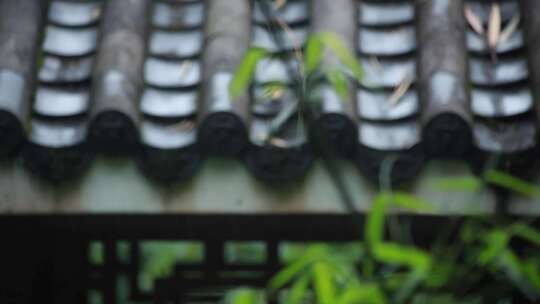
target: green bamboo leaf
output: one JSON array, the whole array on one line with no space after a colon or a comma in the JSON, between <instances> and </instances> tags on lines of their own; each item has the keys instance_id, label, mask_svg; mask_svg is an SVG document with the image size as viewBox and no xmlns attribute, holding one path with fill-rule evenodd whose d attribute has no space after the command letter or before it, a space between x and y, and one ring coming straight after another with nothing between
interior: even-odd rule
<instances>
[{"instance_id":1,"label":"green bamboo leaf","mask_svg":"<svg viewBox=\"0 0 540 304\"><path fill-rule=\"evenodd\" d=\"M491 170L485 173L486 180L490 183L507 189L512 191L518 194L526 196L533 198L540 199L540 189L538 186L513 176L507 173L495 170Z\"/></svg>"},{"instance_id":2,"label":"green bamboo leaf","mask_svg":"<svg viewBox=\"0 0 540 304\"><path fill-rule=\"evenodd\" d=\"M403 266L407 266L419 272L426 273L426 275L432 264L432 259L429 254L421 250L411 247L403 246L392 243L385 243L374 246L373 252L377 259L386 264Z\"/></svg>"},{"instance_id":3,"label":"green bamboo leaf","mask_svg":"<svg viewBox=\"0 0 540 304\"><path fill-rule=\"evenodd\" d=\"M485 246L480 253L478 257L478 262L482 265L486 265L493 262L507 247L510 240L510 234L502 229L495 229L482 236L482 240Z\"/></svg>"},{"instance_id":4,"label":"green bamboo leaf","mask_svg":"<svg viewBox=\"0 0 540 304\"><path fill-rule=\"evenodd\" d=\"M165 248L160 251L154 256L150 258L148 262L144 268L144 273L153 281L157 279L163 278L171 275L172 271L177 260L177 255L176 251L172 248Z\"/></svg>"},{"instance_id":5,"label":"green bamboo leaf","mask_svg":"<svg viewBox=\"0 0 540 304\"><path fill-rule=\"evenodd\" d=\"M345 76L341 70L337 69L330 69L330 70L326 72L326 75L327 79L334 89L337 94L344 100L349 100L348 84L346 76Z\"/></svg>"},{"instance_id":6,"label":"green bamboo leaf","mask_svg":"<svg viewBox=\"0 0 540 304\"><path fill-rule=\"evenodd\" d=\"M441 288L445 286L449 282L452 272L456 269L456 265L448 261L440 260L432 264L432 269L426 279L425 285L429 288Z\"/></svg>"},{"instance_id":7,"label":"green bamboo leaf","mask_svg":"<svg viewBox=\"0 0 540 304\"><path fill-rule=\"evenodd\" d=\"M531 259L524 261L522 264L522 269L525 276L529 282L534 288L537 294L540 294L540 263L536 260Z\"/></svg>"},{"instance_id":8,"label":"green bamboo leaf","mask_svg":"<svg viewBox=\"0 0 540 304\"><path fill-rule=\"evenodd\" d=\"M510 229L510 233L515 236L519 237L530 242L536 246L540 248L540 231L526 224L522 223L519 223L512 225Z\"/></svg>"},{"instance_id":9,"label":"green bamboo leaf","mask_svg":"<svg viewBox=\"0 0 540 304\"><path fill-rule=\"evenodd\" d=\"M404 208L408 210L419 212L424 212L432 210L432 204L426 201L412 195L405 193L400 192L396 192L392 194L392 203L397 206Z\"/></svg>"},{"instance_id":10,"label":"green bamboo leaf","mask_svg":"<svg viewBox=\"0 0 540 304\"><path fill-rule=\"evenodd\" d=\"M378 194L374 200L371 211L369 213L365 231L365 239L372 245L382 241L384 234L384 222L386 211L389 205L393 205L414 211L427 211L431 209L431 204L423 200L408 194L399 192L393 193L383 193Z\"/></svg>"},{"instance_id":11,"label":"green bamboo leaf","mask_svg":"<svg viewBox=\"0 0 540 304\"><path fill-rule=\"evenodd\" d=\"M426 271L422 270L415 270L407 276L403 283L395 293L394 298L394 303L405 303L407 299L413 295L415 291L424 279L426 275Z\"/></svg>"},{"instance_id":12,"label":"green bamboo leaf","mask_svg":"<svg viewBox=\"0 0 540 304\"><path fill-rule=\"evenodd\" d=\"M243 288L245 289L240 289L233 291L229 294L227 298L226 303L233 304L258 304L260 298L258 292L254 290Z\"/></svg>"},{"instance_id":13,"label":"green bamboo leaf","mask_svg":"<svg viewBox=\"0 0 540 304\"><path fill-rule=\"evenodd\" d=\"M483 229L479 226L477 222L469 220L468 220L461 226L460 233L460 237L463 242L467 244L473 242L479 238L483 233Z\"/></svg>"},{"instance_id":14,"label":"green bamboo leaf","mask_svg":"<svg viewBox=\"0 0 540 304\"><path fill-rule=\"evenodd\" d=\"M318 299L317 304L334 304L336 300L335 297L335 288L333 280L334 276L331 267L325 261L319 261L314 263L313 270L313 281L315 293Z\"/></svg>"},{"instance_id":15,"label":"green bamboo leaf","mask_svg":"<svg viewBox=\"0 0 540 304\"><path fill-rule=\"evenodd\" d=\"M264 49L255 47L248 50L246 54L243 58L230 84L229 93L232 99L235 99L243 95L250 83L252 79L257 63L262 59L268 56L270 54Z\"/></svg>"},{"instance_id":16,"label":"green bamboo leaf","mask_svg":"<svg viewBox=\"0 0 540 304\"><path fill-rule=\"evenodd\" d=\"M312 246L307 250L305 254L296 261L287 266L272 278L269 283L269 289L273 291L282 288L289 283L296 277L301 274L304 270L314 262L324 256L325 250L324 246Z\"/></svg>"},{"instance_id":17,"label":"green bamboo leaf","mask_svg":"<svg viewBox=\"0 0 540 304\"><path fill-rule=\"evenodd\" d=\"M380 194L375 198L373 203L366 223L365 234L365 238L368 243L373 246L383 241L384 237L385 225L384 219L387 205L390 200L390 196L384 194Z\"/></svg>"},{"instance_id":18,"label":"green bamboo leaf","mask_svg":"<svg viewBox=\"0 0 540 304\"><path fill-rule=\"evenodd\" d=\"M288 295L286 300L286 304L302 304L306 296L310 282L311 278L311 273L307 273L303 275L293 284L289 294Z\"/></svg>"},{"instance_id":19,"label":"green bamboo leaf","mask_svg":"<svg viewBox=\"0 0 540 304\"><path fill-rule=\"evenodd\" d=\"M304 61L306 72L309 75L317 70L321 64L323 53L323 45L321 40L318 35L311 35L307 41L305 49Z\"/></svg>"},{"instance_id":20,"label":"green bamboo leaf","mask_svg":"<svg viewBox=\"0 0 540 304\"><path fill-rule=\"evenodd\" d=\"M361 81L363 77L363 70L361 65L358 61L356 57L343 43L340 37L334 33L328 32L322 32L317 34L316 34L323 46L331 50L336 56L344 66L348 68L356 79L356 80Z\"/></svg>"},{"instance_id":21,"label":"green bamboo leaf","mask_svg":"<svg viewBox=\"0 0 540 304\"><path fill-rule=\"evenodd\" d=\"M337 303L338 304L349 304L353 303L374 304L383 304L388 303L381 289L378 285L374 284L363 284L354 280L346 286Z\"/></svg>"},{"instance_id":22,"label":"green bamboo leaf","mask_svg":"<svg viewBox=\"0 0 540 304\"><path fill-rule=\"evenodd\" d=\"M497 265L501 271L505 273L511 283L520 290L531 299L534 299L539 296L535 289L535 287L531 285L524 271L524 266L519 258L512 250L506 249L500 255L497 259Z\"/></svg>"},{"instance_id":23,"label":"green bamboo leaf","mask_svg":"<svg viewBox=\"0 0 540 304\"><path fill-rule=\"evenodd\" d=\"M473 177L457 177L453 178L444 178L436 180L434 184L435 188L441 191L451 191L470 192L474 192L478 191L483 188L484 183L481 179Z\"/></svg>"}]
</instances>

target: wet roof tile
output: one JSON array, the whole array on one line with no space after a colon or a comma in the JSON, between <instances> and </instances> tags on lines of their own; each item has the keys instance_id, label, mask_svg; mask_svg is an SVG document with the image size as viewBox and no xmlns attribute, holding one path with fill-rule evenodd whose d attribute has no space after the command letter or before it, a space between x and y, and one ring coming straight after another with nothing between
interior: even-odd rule
<instances>
[{"instance_id":1,"label":"wet roof tile","mask_svg":"<svg viewBox=\"0 0 540 304\"><path fill-rule=\"evenodd\" d=\"M418 4L411 0L356 0L336 2L329 0L289 0L281 6L256 0L204 1L200 0L142 0L136 5L127 7L127 0L89 1L51 0L48 6L39 0L28 0L32 9L15 1L0 0L0 137L2 154L12 154L22 147L22 154L28 166L54 178L80 173L94 152L113 152L125 145L123 153L135 156L142 171L153 178L168 180L186 178L194 174L205 154L241 158L255 176L271 182L299 178L306 174L315 157L332 151L353 161L366 176L376 182L386 159L394 159L399 172L392 172L392 178L400 182L413 179L428 158L451 157L482 163L492 156L502 155L505 166L515 159L507 157L519 153L538 161L538 114L540 110L540 56L529 50L540 47L540 41L534 35L540 31L540 23L530 18L528 9L540 14L540 7L528 1L429 0ZM295 87L301 67L295 51L303 47L309 34L314 31L333 31L341 36L345 45L362 63L364 77L347 96L338 95L325 79L313 90L319 104L308 119L299 116L299 96ZM275 56L257 63L250 92L234 101L229 94L229 85L244 53L250 46L263 47ZM501 4L503 32L507 26L517 26L493 50L489 47L485 35L479 34L468 24L463 13L465 7L478 17L486 28L493 3ZM335 62L332 53L325 53L324 62Z\"/></svg>"}]
</instances>

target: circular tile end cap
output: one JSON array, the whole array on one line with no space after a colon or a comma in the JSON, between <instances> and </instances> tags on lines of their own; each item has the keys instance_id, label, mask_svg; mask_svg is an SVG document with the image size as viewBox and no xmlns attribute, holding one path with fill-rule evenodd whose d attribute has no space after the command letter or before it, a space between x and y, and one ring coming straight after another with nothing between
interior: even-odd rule
<instances>
[{"instance_id":1,"label":"circular tile end cap","mask_svg":"<svg viewBox=\"0 0 540 304\"><path fill-rule=\"evenodd\" d=\"M98 152L102 152L108 154L128 154L133 152L135 147L138 145L138 133L135 124L130 117L123 113L118 111L105 111L95 116L90 125L90 142L92 145L92 149Z\"/></svg>"},{"instance_id":2,"label":"circular tile end cap","mask_svg":"<svg viewBox=\"0 0 540 304\"><path fill-rule=\"evenodd\" d=\"M231 112L216 112L208 115L201 124L199 131L199 142L203 150L210 154L225 156L240 156L244 153L248 143L248 139L246 127L242 120L235 114Z\"/></svg>"},{"instance_id":3,"label":"circular tile end cap","mask_svg":"<svg viewBox=\"0 0 540 304\"><path fill-rule=\"evenodd\" d=\"M22 145L25 140L25 134L24 129L21 123L17 117L10 112L4 110L0 110L0 157L4 157L11 156L17 152Z\"/></svg>"},{"instance_id":4,"label":"circular tile end cap","mask_svg":"<svg viewBox=\"0 0 540 304\"><path fill-rule=\"evenodd\" d=\"M358 133L357 135L358 128L347 116L336 113L327 113L320 116L312 125L310 134L316 137L312 139L320 145L322 146L314 147L319 150L325 147L331 147L331 152L338 153L336 155L348 157L354 154L357 145ZM325 153L329 151L321 151Z\"/></svg>"},{"instance_id":5,"label":"circular tile end cap","mask_svg":"<svg viewBox=\"0 0 540 304\"><path fill-rule=\"evenodd\" d=\"M461 158L465 157L470 153L472 145L472 131L470 126L463 118L456 114L452 113L444 113L434 117L426 123L423 129L423 141L427 156L437 158Z\"/></svg>"},{"instance_id":6,"label":"circular tile end cap","mask_svg":"<svg viewBox=\"0 0 540 304\"><path fill-rule=\"evenodd\" d=\"M365 177L371 182L375 184L382 185L385 179L389 181L392 186L398 186L412 182L416 178L423 168L425 160L424 149L420 143L407 150L399 151L383 151L360 145L357 152L355 162L358 168ZM391 169L385 177L381 170L386 170L387 163Z\"/></svg>"},{"instance_id":7,"label":"circular tile end cap","mask_svg":"<svg viewBox=\"0 0 540 304\"><path fill-rule=\"evenodd\" d=\"M306 144L299 147L286 149L273 146L255 146L251 147L244 160L250 172L257 178L265 182L272 184L281 184L301 179L305 176L312 165L314 161L314 156L310 148Z\"/></svg>"},{"instance_id":8,"label":"circular tile end cap","mask_svg":"<svg viewBox=\"0 0 540 304\"><path fill-rule=\"evenodd\" d=\"M75 178L80 178L89 167L93 158L85 143L70 147L56 148L45 147L37 144L29 143L24 149L22 154L25 165L32 174L47 181L55 183L65 181L71 181Z\"/></svg>"},{"instance_id":9,"label":"circular tile end cap","mask_svg":"<svg viewBox=\"0 0 540 304\"><path fill-rule=\"evenodd\" d=\"M184 148L172 150L167 150L151 147L143 147L140 152L137 158L137 163L140 170L149 178L158 183L169 183L188 179L193 177L202 163L202 158L196 144Z\"/></svg>"}]
</instances>

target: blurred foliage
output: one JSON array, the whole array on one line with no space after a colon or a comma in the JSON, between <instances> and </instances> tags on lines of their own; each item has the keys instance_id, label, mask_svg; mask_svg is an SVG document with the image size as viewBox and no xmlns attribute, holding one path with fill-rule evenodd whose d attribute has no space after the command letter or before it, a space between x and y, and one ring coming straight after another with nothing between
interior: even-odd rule
<instances>
[{"instance_id":1,"label":"blurred foliage","mask_svg":"<svg viewBox=\"0 0 540 304\"><path fill-rule=\"evenodd\" d=\"M388 239L387 228L388 210L395 207L416 212L430 212L432 204L405 193L388 192L379 194L374 200L364 228L364 241L347 247L324 244L296 245L288 249L292 252L285 267L269 281L264 297L250 298L248 302L229 302L234 304L241 303L260 304L280 293L286 294L282 303L292 304L311 303L323 304L332 303L348 304L365 303L516 303L515 297L519 296L522 303L534 303L540 299L540 231L525 221L499 218L469 218L455 227L450 238L445 239L442 233L429 247L418 247L412 242L406 244ZM500 172L492 171L491 176L496 176L496 186L519 195L535 195L540 187ZM437 181L444 189L454 191L478 191L480 185L490 184L493 180L487 176L485 179L459 178Z\"/></svg>"}]
</instances>

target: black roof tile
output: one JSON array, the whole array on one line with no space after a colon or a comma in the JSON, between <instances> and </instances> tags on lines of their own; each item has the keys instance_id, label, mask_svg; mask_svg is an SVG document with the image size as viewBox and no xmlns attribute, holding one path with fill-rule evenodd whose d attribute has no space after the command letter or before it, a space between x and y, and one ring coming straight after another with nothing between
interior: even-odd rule
<instances>
[{"instance_id":1,"label":"black roof tile","mask_svg":"<svg viewBox=\"0 0 540 304\"><path fill-rule=\"evenodd\" d=\"M517 1L439 0L417 2L410 0L365 1L289 0L281 8L256 0L205 1L201 0L100 0L78 1L56 0L0 0L0 155L15 155L19 150L31 172L53 180L63 180L79 175L89 166L95 152L132 155L145 175L161 181L184 179L194 175L207 154L242 159L254 176L272 183L302 178L317 156L327 157L333 153L353 161L370 180L379 181L381 172L391 168L391 181L397 183L410 181L430 158L456 158L468 161L477 173L487 166L495 166L519 174L530 171L531 164L539 159L540 59L537 51L540 46L540 6L536 0ZM310 32L332 31L339 35L363 65L365 76L360 83L352 83L348 101L323 82L316 93L320 105L299 115L297 90L299 62L293 51L304 45ZM515 29L491 51L485 39L467 24L463 12L466 5L486 26L493 1L501 3L503 28L522 15ZM251 46L264 47L276 55L257 64L250 93L231 101L228 87L244 53ZM396 87L409 83L403 96L393 101ZM273 83L285 85L283 90L268 92L267 85ZM336 60L328 53L323 60ZM283 124L276 124L276 118L283 118Z\"/></svg>"}]
</instances>

